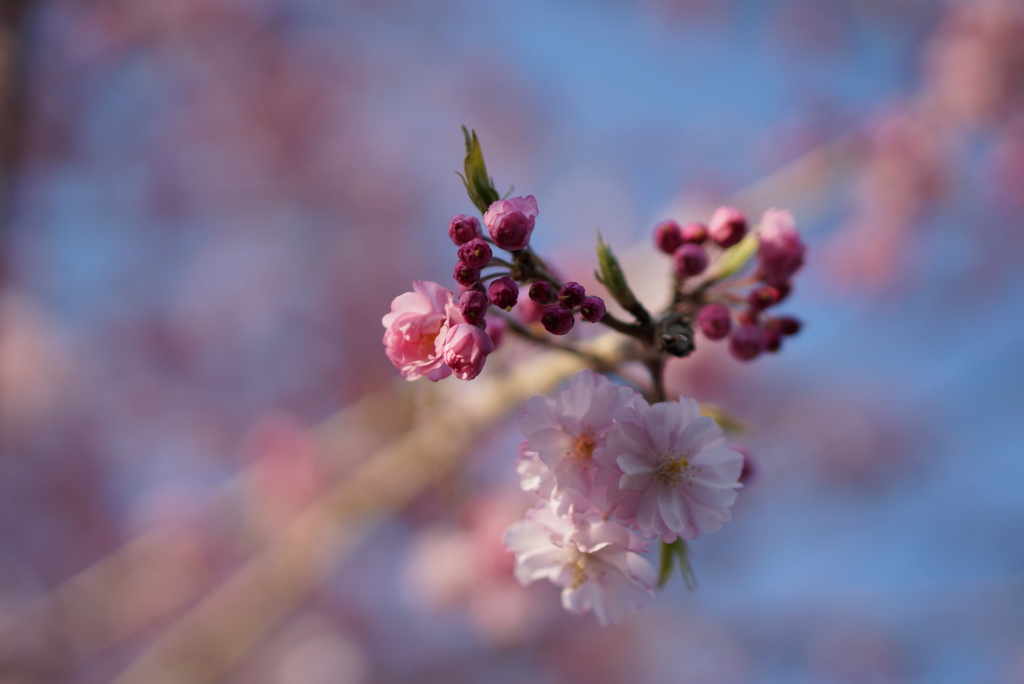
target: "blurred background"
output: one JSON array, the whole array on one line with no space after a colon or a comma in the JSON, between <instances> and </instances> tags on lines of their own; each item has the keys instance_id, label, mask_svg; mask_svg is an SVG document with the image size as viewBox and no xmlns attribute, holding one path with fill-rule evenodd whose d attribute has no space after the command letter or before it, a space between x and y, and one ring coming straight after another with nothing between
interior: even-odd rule
<instances>
[{"instance_id":1,"label":"blurred background","mask_svg":"<svg viewBox=\"0 0 1024 684\"><path fill-rule=\"evenodd\" d=\"M1024 317L1024 3L1014 0L674 0L484 3L461 0L9 0L0 13L0 264L0 682L376 683L419 682L1024 682L1024 452L1021 447ZM706 220L716 204L733 203L756 216L771 206L792 208L809 247L809 261L784 309L806 321L781 354L742 365L712 343L670 368L670 388L723 406L749 428L739 439L758 465L727 526L691 545L700 588L689 593L678 579L644 610L611 628L562 613L555 586L518 587L499 536L528 506L514 475L519 397L509 380L538 361L527 347L512 344L490 360L479 382L404 383L382 353L380 317L414 279L449 283L455 257L445 229L452 214L473 212L458 176L464 151L461 124L476 129L497 187L537 196L541 209L533 244L571 278L588 278L598 228L625 255L636 278L659 281L670 265L649 246L651 229L661 219ZM507 394L485 420L453 425L449 413L475 391Z\"/></svg>"}]
</instances>

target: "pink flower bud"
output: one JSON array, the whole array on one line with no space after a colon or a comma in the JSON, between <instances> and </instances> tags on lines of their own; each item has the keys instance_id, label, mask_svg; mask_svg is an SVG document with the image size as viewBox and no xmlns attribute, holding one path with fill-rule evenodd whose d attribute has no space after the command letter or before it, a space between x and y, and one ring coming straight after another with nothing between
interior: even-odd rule
<instances>
[{"instance_id":1,"label":"pink flower bud","mask_svg":"<svg viewBox=\"0 0 1024 684\"><path fill-rule=\"evenodd\" d=\"M455 245L462 245L482 235L480 224L478 220L474 217L462 214L454 216L450 221L448 232L451 239Z\"/></svg>"},{"instance_id":2,"label":"pink flower bud","mask_svg":"<svg viewBox=\"0 0 1024 684\"><path fill-rule=\"evenodd\" d=\"M555 303L558 299L558 292L552 283L545 281L537 281L532 284L529 289L529 295L530 299L539 304L545 305Z\"/></svg>"},{"instance_id":3,"label":"pink flower bud","mask_svg":"<svg viewBox=\"0 0 1024 684\"><path fill-rule=\"evenodd\" d=\"M752 290L747 297L747 301L751 308L759 311L770 307L778 303L782 297L779 289L770 285L762 285Z\"/></svg>"},{"instance_id":4,"label":"pink flower bud","mask_svg":"<svg viewBox=\"0 0 1024 684\"><path fill-rule=\"evenodd\" d=\"M735 330L729 338L731 354L739 360L747 361L756 358L764 349L765 340L762 329L752 324L744 324Z\"/></svg>"},{"instance_id":5,"label":"pink flower bud","mask_svg":"<svg viewBox=\"0 0 1024 684\"><path fill-rule=\"evenodd\" d=\"M471 268L476 269L481 269L490 264L492 257L492 251L490 245L480 238L474 238L461 246L458 250L457 255L459 260Z\"/></svg>"},{"instance_id":6,"label":"pink flower bud","mask_svg":"<svg viewBox=\"0 0 1024 684\"><path fill-rule=\"evenodd\" d=\"M791 316L781 316L776 318L779 332L785 336L791 336L796 334L800 331L802 324L800 320Z\"/></svg>"},{"instance_id":7,"label":"pink flower bud","mask_svg":"<svg viewBox=\"0 0 1024 684\"><path fill-rule=\"evenodd\" d=\"M536 217L539 213L537 203L534 197L530 195L525 197L517 197L504 200L499 200L491 204L488 210L484 215L484 222L492 239L497 246L508 251L515 251L525 248L529 243L535 224Z\"/></svg>"},{"instance_id":8,"label":"pink flower bud","mask_svg":"<svg viewBox=\"0 0 1024 684\"><path fill-rule=\"evenodd\" d=\"M488 285L487 295L491 302L499 308L509 311L518 302L519 290L517 283L509 277L504 276L496 279Z\"/></svg>"},{"instance_id":9,"label":"pink flower bud","mask_svg":"<svg viewBox=\"0 0 1024 684\"><path fill-rule=\"evenodd\" d=\"M713 303L704 306L698 314L696 321L697 326L708 340L719 340L725 338L729 333L731 326L731 316L727 307L718 303Z\"/></svg>"},{"instance_id":10,"label":"pink flower bud","mask_svg":"<svg viewBox=\"0 0 1024 684\"><path fill-rule=\"evenodd\" d=\"M806 250L794 225L794 221L790 212L781 210L769 209L764 214L761 221L761 229L759 234L758 277L770 283L785 282L800 269L804 262Z\"/></svg>"},{"instance_id":11,"label":"pink flower bud","mask_svg":"<svg viewBox=\"0 0 1024 684\"><path fill-rule=\"evenodd\" d=\"M566 283L560 288L559 295L559 300L566 308L575 309L582 303L583 299L586 295L584 286L576 282L571 281Z\"/></svg>"},{"instance_id":12,"label":"pink flower bud","mask_svg":"<svg viewBox=\"0 0 1024 684\"><path fill-rule=\"evenodd\" d=\"M383 317L382 322L385 328L383 339L386 356L407 380L413 380L424 376L435 381L451 375L451 370L443 361L442 346L451 325L462 323L462 316L453 302L453 293L437 284L429 281L415 281L412 290L393 299L390 312Z\"/></svg>"},{"instance_id":13,"label":"pink flower bud","mask_svg":"<svg viewBox=\"0 0 1024 684\"><path fill-rule=\"evenodd\" d=\"M484 322L489 303L487 296L482 292L475 289L464 291L459 299L459 306L462 313L467 322L477 324Z\"/></svg>"},{"instance_id":14,"label":"pink flower bud","mask_svg":"<svg viewBox=\"0 0 1024 684\"><path fill-rule=\"evenodd\" d=\"M687 243L679 247L673 255L676 275L681 279L697 275L701 273L707 268L708 262L708 255L704 248L697 244Z\"/></svg>"},{"instance_id":15,"label":"pink flower bud","mask_svg":"<svg viewBox=\"0 0 1024 684\"><path fill-rule=\"evenodd\" d=\"M777 352L780 350L782 341L782 335L777 329L771 328L763 328L762 330L764 341L764 351L773 352Z\"/></svg>"},{"instance_id":16,"label":"pink flower bud","mask_svg":"<svg viewBox=\"0 0 1024 684\"><path fill-rule=\"evenodd\" d=\"M480 279L480 269L471 267L460 260L456 265L453 272L453 278L460 284L466 287L471 287Z\"/></svg>"},{"instance_id":17,"label":"pink flower bud","mask_svg":"<svg viewBox=\"0 0 1024 684\"><path fill-rule=\"evenodd\" d=\"M541 323L548 332L555 335L564 335L568 333L574 325L575 320L572 312L561 304L553 304L545 308L541 317Z\"/></svg>"},{"instance_id":18,"label":"pink flower bud","mask_svg":"<svg viewBox=\"0 0 1024 684\"><path fill-rule=\"evenodd\" d=\"M747 220L744 214L735 208L722 206L715 211L709 223L708 230L709 235L713 241L723 248L731 247L741 241L747 232Z\"/></svg>"},{"instance_id":19,"label":"pink flower bud","mask_svg":"<svg viewBox=\"0 0 1024 684\"><path fill-rule=\"evenodd\" d=\"M448 332L444 343L443 352L444 362L449 366L456 377L463 380L470 380L476 377L482 371L487 355L494 351L494 344L486 332L478 326L465 323L460 323L453 326Z\"/></svg>"},{"instance_id":20,"label":"pink flower bud","mask_svg":"<svg viewBox=\"0 0 1024 684\"><path fill-rule=\"evenodd\" d=\"M680 226L675 220L668 220L660 223L655 227L653 235L654 241L659 250L670 255L674 253L683 242Z\"/></svg>"},{"instance_id":21,"label":"pink flower bud","mask_svg":"<svg viewBox=\"0 0 1024 684\"><path fill-rule=\"evenodd\" d=\"M600 297L594 296L585 296L580 305L580 312L583 319L592 323L597 323L603 318L606 312L606 306L604 302Z\"/></svg>"},{"instance_id":22,"label":"pink flower bud","mask_svg":"<svg viewBox=\"0 0 1024 684\"><path fill-rule=\"evenodd\" d=\"M685 225L681 229L681 237L683 243L688 243L701 244L707 240L708 236L708 229L703 223L693 222Z\"/></svg>"}]
</instances>

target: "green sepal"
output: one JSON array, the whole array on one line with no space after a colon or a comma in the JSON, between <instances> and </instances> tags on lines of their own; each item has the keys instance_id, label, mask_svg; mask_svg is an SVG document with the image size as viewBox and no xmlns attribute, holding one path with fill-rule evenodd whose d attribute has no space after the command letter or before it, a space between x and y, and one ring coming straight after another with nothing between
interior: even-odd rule
<instances>
[{"instance_id":1,"label":"green sepal","mask_svg":"<svg viewBox=\"0 0 1024 684\"><path fill-rule=\"evenodd\" d=\"M469 131L464 125L462 129L464 134L466 146L466 154L464 162L464 174L458 174L463 181L470 199L481 213L485 213L492 203L501 198L493 186L493 180L488 176L482 151L475 131Z\"/></svg>"},{"instance_id":2,"label":"green sepal","mask_svg":"<svg viewBox=\"0 0 1024 684\"><path fill-rule=\"evenodd\" d=\"M696 577L689 562L688 549L685 540L678 538L671 543L661 542L661 556L659 569L658 588L663 588L670 578L677 557L681 576L688 589L692 591L697 587Z\"/></svg>"},{"instance_id":3,"label":"green sepal","mask_svg":"<svg viewBox=\"0 0 1024 684\"><path fill-rule=\"evenodd\" d=\"M598 232L597 241L597 250L598 269L594 272L598 282L602 283L614 299L625 309L632 312L636 311L640 305L625 279L622 269L609 244L603 238Z\"/></svg>"},{"instance_id":4,"label":"green sepal","mask_svg":"<svg viewBox=\"0 0 1024 684\"><path fill-rule=\"evenodd\" d=\"M759 243L756 233L751 231L738 243L727 249L719 260L717 269L713 277L715 281L723 280L731 276L743 268L757 252Z\"/></svg>"},{"instance_id":5,"label":"green sepal","mask_svg":"<svg viewBox=\"0 0 1024 684\"><path fill-rule=\"evenodd\" d=\"M747 426L719 405L706 402L700 402L700 407L702 415L710 417L716 421L726 434L741 434L747 431Z\"/></svg>"}]
</instances>

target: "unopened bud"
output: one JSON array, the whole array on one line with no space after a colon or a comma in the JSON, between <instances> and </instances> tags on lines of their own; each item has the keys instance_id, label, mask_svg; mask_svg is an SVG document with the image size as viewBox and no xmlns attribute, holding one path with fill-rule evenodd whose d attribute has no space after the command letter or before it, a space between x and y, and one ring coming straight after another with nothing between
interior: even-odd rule
<instances>
[{"instance_id":1,"label":"unopened bud","mask_svg":"<svg viewBox=\"0 0 1024 684\"><path fill-rule=\"evenodd\" d=\"M700 274L707 268L708 262L708 256L704 248L697 244L687 243L679 247L673 255L676 275L682 279Z\"/></svg>"},{"instance_id":2,"label":"unopened bud","mask_svg":"<svg viewBox=\"0 0 1024 684\"><path fill-rule=\"evenodd\" d=\"M759 311L770 307L778 303L782 297L778 288L770 285L763 285L754 289L748 294L747 301L751 308Z\"/></svg>"},{"instance_id":3,"label":"unopened bud","mask_svg":"<svg viewBox=\"0 0 1024 684\"><path fill-rule=\"evenodd\" d=\"M681 237L683 243L701 244L707 240L708 236L708 229L703 223L693 222L685 225L681 229Z\"/></svg>"},{"instance_id":4,"label":"unopened bud","mask_svg":"<svg viewBox=\"0 0 1024 684\"><path fill-rule=\"evenodd\" d=\"M765 341L762 329L752 324L744 324L735 330L729 338L731 354L739 360L746 361L754 359L763 351Z\"/></svg>"},{"instance_id":5,"label":"unopened bud","mask_svg":"<svg viewBox=\"0 0 1024 684\"><path fill-rule=\"evenodd\" d=\"M655 227L653 235L654 241L659 250L667 254L672 255L678 247L682 245L683 241L679 224L673 220L668 220L660 223Z\"/></svg>"},{"instance_id":6,"label":"unopened bud","mask_svg":"<svg viewBox=\"0 0 1024 684\"><path fill-rule=\"evenodd\" d=\"M564 284L559 291L559 301L566 307L570 309L575 309L581 304L586 294L584 286L577 282L570 281Z\"/></svg>"},{"instance_id":7,"label":"unopened bud","mask_svg":"<svg viewBox=\"0 0 1024 684\"><path fill-rule=\"evenodd\" d=\"M555 303L558 299L558 291L553 284L547 281L537 281L532 284L529 289L529 296L531 300L539 304L545 305Z\"/></svg>"},{"instance_id":8,"label":"unopened bud","mask_svg":"<svg viewBox=\"0 0 1024 684\"><path fill-rule=\"evenodd\" d=\"M606 306L604 302L600 297L594 296L585 296L580 305L580 309L581 317L588 322L595 323L599 322L604 316L606 312Z\"/></svg>"},{"instance_id":9,"label":"unopened bud","mask_svg":"<svg viewBox=\"0 0 1024 684\"><path fill-rule=\"evenodd\" d=\"M719 340L724 338L729 334L731 327L731 316L728 308L724 305L717 303L711 303L703 307L698 314L696 324L703 334L710 340Z\"/></svg>"},{"instance_id":10,"label":"unopened bud","mask_svg":"<svg viewBox=\"0 0 1024 684\"><path fill-rule=\"evenodd\" d=\"M499 308L509 311L518 302L519 290L517 283L509 277L504 276L496 279L489 284L487 291L487 295L490 301Z\"/></svg>"},{"instance_id":11,"label":"unopened bud","mask_svg":"<svg viewBox=\"0 0 1024 684\"><path fill-rule=\"evenodd\" d=\"M744 214L735 208L723 206L717 209L713 214L708 226L708 233L713 241L723 248L728 248L740 242L747 232L747 220Z\"/></svg>"},{"instance_id":12,"label":"unopened bud","mask_svg":"<svg viewBox=\"0 0 1024 684\"><path fill-rule=\"evenodd\" d=\"M545 308L541 317L541 322L544 328L550 333L556 335L565 335L571 330L574 325L575 320L572 312L568 309L560 304L553 304Z\"/></svg>"},{"instance_id":13,"label":"unopened bud","mask_svg":"<svg viewBox=\"0 0 1024 684\"><path fill-rule=\"evenodd\" d=\"M448 231L449 236L453 243L458 246L466 243L475 238L481 237L482 233L479 220L474 217L462 214L453 217L450 221Z\"/></svg>"},{"instance_id":14,"label":"unopened bud","mask_svg":"<svg viewBox=\"0 0 1024 684\"><path fill-rule=\"evenodd\" d=\"M481 291L475 289L471 289L462 293L459 298L459 306L463 315L468 322L475 324L479 324L483 322L489 305L488 297Z\"/></svg>"},{"instance_id":15,"label":"unopened bud","mask_svg":"<svg viewBox=\"0 0 1024 684\"><path fill-rule=\"evenodd\" d=\"M454 279L460 284L466 287L471 287L480 279L480 269L472 268L460 260L456 265L453 274Z\"/></svg>"},{"instance_id":16,"label":"unopened bud","mask_svg":"<svg viewBox=\"0 0 1024 684\"><path fill-rule=\"evenodd\" d=\"M490 245L480 238L474 238L461 246L458 250L457 255L460 260L471 268L481 269L490 264L492 257L492 251Z\"/></svg>"}]
</instances>

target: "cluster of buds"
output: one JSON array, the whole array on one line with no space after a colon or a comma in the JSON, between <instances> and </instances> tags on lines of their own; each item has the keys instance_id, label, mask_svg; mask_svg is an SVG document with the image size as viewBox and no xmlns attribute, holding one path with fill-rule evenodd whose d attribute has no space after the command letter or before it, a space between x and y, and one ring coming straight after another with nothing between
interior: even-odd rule
<instances>
[{"instance_id":1,"label":"cluster of buds","mask_svg":"<svg viewBox=\"0 0 1024 684\"><path fill-rule=\"evenodd\" d=\"M593 612L602 625L617 622L623 614L640 606L668 577L675 562L690 581L685 541L720 528L727 519L750 462L742 453L726 445L723 429L690 398L668 398L662 377L667 356L685 357L694 350L694 329L710 340L729 339L733 356L745 360L780 348L782 337L796 333L801 325L795 318L767 313L790 293L792 277L804 263L805 250L788 211L768 210L753 229L740 211L725 206L716 211L708 224L664 222L653 231L657 247L673 258L672 302L662 313L652 313L636 298L610 245L598 236L596 278L631 319L608 313L603 298L590 294L579 282L558 280L530 245L539 210L533 195L500 199L487 173L477 138L466 131L465 186L482 219L460 213L451 219L447 231L459 258L453 274L459 294L432 282L416 281L412 291L397 297L383 320L385 353L405 378L438 380L451 374L466 381L478 375L503 330L589 359L591 367L609 372L608 362L568 342L556 342L542 333L563 337L572 330L578 317L634 339L632 360L642 362L651 373L651 385L643 390L615 383L589 369L579 372L557 399L534 397L527 402L520 424L525 435L516 465L522 488L538 496L538 504L506 531L505 544L516 556L515 575L523 584L546 578L561 587L563 607L575 613ZM660 575L643 555L655 540L662 546ZM742 274L756 254L756 270Z\"/></svg>"},{"instance_id":2,"label":"cluster of buds","mask_svg":"<svg viewBox=\"0 0 1024 684\"><path fill-rule=\"evenodd\" d=\"M695 222L681 226L672 220L659 223L654 230L654 241L658 248L673 257L675 282L675 308L693 316L697 328L709 340L729 339L729 350L736 359L750 361L764 352L777 352L781 347L783 337L796 334L802 325L795 317L770 315L768 310L783 301L792 291L792 277L804 263L806 249L795 228L792 215L787 211L770 209L765 212L759 225L751 232L745 214L732 207L719 207L707 225ZM753 276L741 279L731 279L753 254L756 249L757 269ZM750 287L745 295L737 294L736 289Z\"/></svg>"}]
</instances>

